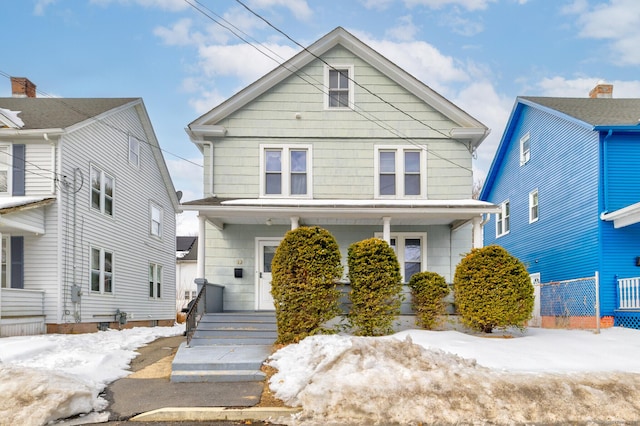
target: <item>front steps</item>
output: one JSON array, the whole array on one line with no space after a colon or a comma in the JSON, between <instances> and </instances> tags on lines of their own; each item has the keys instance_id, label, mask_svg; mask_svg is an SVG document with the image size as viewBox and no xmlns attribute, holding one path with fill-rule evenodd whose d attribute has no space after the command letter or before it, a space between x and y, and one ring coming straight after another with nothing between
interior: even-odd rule
<instances>
[{"instance_id":1,"label":"front steps","mask_svg":"<svg viewBox=\"0 0 640 426\"><path fill-rule=\"evenodd\" d=\"M261 381L265 379L265 374L259 369L271 353L272 346L277 337L275 313L249 313L227 313L205 314L199 323L188 346L184 342L180 347L173 361L171 378L171 382L230 382Z\"/></svg>"}]
</instances>

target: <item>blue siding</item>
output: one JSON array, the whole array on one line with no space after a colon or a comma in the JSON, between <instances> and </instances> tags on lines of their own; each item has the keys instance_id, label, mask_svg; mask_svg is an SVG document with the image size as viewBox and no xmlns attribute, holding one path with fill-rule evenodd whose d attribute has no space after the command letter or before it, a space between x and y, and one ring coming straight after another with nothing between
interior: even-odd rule
<instances>
[{"instance_id":1,"label":"blue siding","mask_svg":"<svg viewBox=\"0 0 640 426\"><path fill-rule=\"evenodd\" d=\"M488 189L485 199L497 204L509 199L511 212L510 233L499 238L495 238L495 215L485 226L484 245L499 244L525 263L530 273L540 272L542 282L546 282L591 276L599 269L598 234L599 217L598 192L599 146L597 133L548 113L528 106L523 106L522 112L511 125L513 129L502 164L493 164L500 168L492 187ZM526 164L520 167L519 154L519 140L528 132L530 133L531 149L531 160ZM539 196L539 221L529 224L529 193L538 188Z\"/></svg>"},{"instance_id":2,"label":"blue siding","mask_svg":"<svg viewBox=\"0 0 640 426\"><path fill-rule=\"evenodd\" d=\"M605 209L610 212L617 210L640 201L640 175L639 171L640 161L640 137L631 135L622 135L614 133L611 137L607 138L603 145L606 151L603 156L606 160L605 169L607 176L607 186L605 196Z\"/></svg>"},{"instance_id":3,"label":"blue siding","mask_svg":"<svg viewBox=\"0 0 640 426\"><path fill-rule=\"evenodd\" d=\"M601 226L602 228L601 234L603 257L600 279L601 287L601 311L603 315L612 315L613 310L617 308L617 300L616 296L617 286L617 278L628 278L640 276L640 267L636 266L636 257L640 255L640 224L636 224L621 228L615 229L612 222L602 222Z\"/></svg>"}]
</instances>

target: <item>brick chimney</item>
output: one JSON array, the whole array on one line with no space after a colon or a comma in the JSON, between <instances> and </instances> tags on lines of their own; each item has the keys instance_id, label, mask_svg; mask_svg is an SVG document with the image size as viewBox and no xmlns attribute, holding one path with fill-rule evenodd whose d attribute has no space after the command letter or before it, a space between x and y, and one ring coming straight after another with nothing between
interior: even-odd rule
<instances>
[{"instance_id":1,"label":"brick chimney","mask_svg":"<svg viewBox=\"0 0 640 426\"><path fill-rule=\"evenodd\" d=\"M589 98L612 98L613 86L612 84L607 84L600 81L589 93Z\"/></svg>"},{"instance_id":2,"label":"brick chimney","mask_svg":"<svg viewBox=\"0 0 640 426\"><path fill-rule=\"evenodd\" d=\"M12 93L13 97L21 98L25 97L36 98L36 85L28 79L24 77L11 77Z\"/></svg>"}]
</instances>

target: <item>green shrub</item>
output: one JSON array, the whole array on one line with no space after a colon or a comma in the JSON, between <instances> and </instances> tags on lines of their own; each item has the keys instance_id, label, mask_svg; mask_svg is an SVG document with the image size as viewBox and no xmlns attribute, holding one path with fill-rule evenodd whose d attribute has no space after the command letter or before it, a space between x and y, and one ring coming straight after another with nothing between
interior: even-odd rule
<instances>
[{"instance_id":1,"label":"green shrub","mask_svg":"<svg viewBox=\"0 0 640 426\"><path fill-rule=\"evenodd\" d=\"M325 229L318 227L300 227L287 233L276 250L272 263L272 286L271 293L274 299L278 332L278 343L288 343L297 342L308 336L330 331L323 328L323 324L341 313L338 302L341 293L335 284L342 274L341 257L338 245L334 237Z\"/></svg>"},{"instance_id":2,"label":"green shrub","mask_svg":"<svg viewBox=\"0 0 640 426\"><path fill-rule=\"evenodd\" d=\"M402 299L402 280L398 260L391 246L382 239L373 238L354 243L348 248L348 263L351 288L349 295L352 306L347 318L356 335L372 336L392 334L393 321L399 316Z\"/></svg>"},{"instance_id":3,"label":"green shrub","mask_svg":"<svg viewBox=\"0 0 640 426\"><path fill-rule=\"evenodd\" d=\"M412 300L412 307L416 314L416 324L420 327L427 329L432 329L439 324L439 320L446 312L446 307L444 298L449 294L450 290L444 278L440 275L433 272L426 271L414 274L409 281L409 286L411 290Z\"/></svg>"},{"instance_id":4,"label":"green shrub","mask_svg":"<svg viewBox=\"0 0 640 426\"><path fill-rule=\"evenodd\" d=\"M478 249L473 249L457 266L454 279L454 290L456 307L463 323L469 327L489 333L495 328L501 328L509 326L524 327L524 323L531 317L534 300L534 290L525 266L516 258L511 255L502 247L496 245L493 245Z\"/></svg>"}]
</instances>

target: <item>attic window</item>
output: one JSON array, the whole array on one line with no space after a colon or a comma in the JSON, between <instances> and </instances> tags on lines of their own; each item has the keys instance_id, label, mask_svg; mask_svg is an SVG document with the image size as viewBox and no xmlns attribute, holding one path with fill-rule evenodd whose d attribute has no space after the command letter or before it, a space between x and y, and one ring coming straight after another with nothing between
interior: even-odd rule
<instances>
[{"instance_id":1,"label":"attic window","mask_svg":"<svg viewBox=\"0 0 640 426\"><path fill-rule=\"evenodd\" d=\"M529 162L530 158L530 135L528 132L527 134L523 136L520 140L520 165L523 165Z\"/></svg>"},{"instance_id":2,"label":"attic window","mask_svg":"<svg viewBox=\"0 0 640 426\"><path fill-rule=\"evenodd\" d=\"M353 66L325 66L325 76L326 98L325 105L327 109L344 109L351 108L353 104Z\"/></svg>"}]
</instances>

